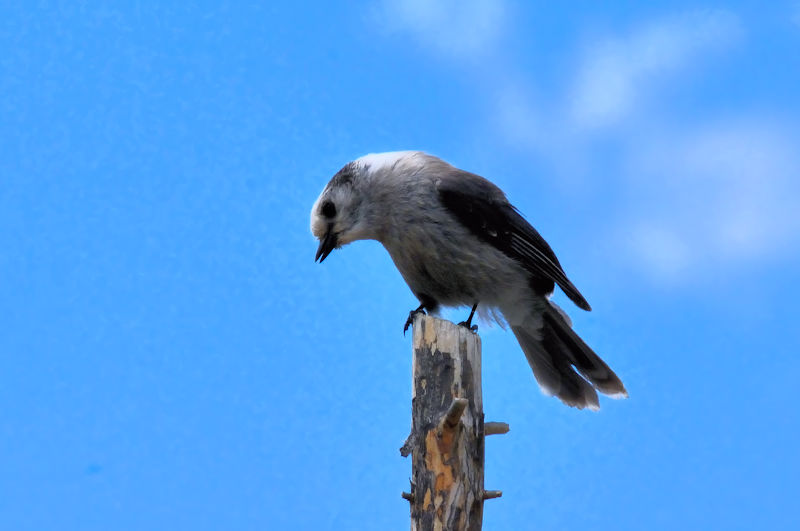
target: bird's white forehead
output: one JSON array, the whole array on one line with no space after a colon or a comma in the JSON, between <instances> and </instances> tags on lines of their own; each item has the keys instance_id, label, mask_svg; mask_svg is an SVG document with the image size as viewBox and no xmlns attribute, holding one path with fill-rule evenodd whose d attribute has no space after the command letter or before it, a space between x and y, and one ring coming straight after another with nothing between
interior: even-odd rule
<instances>
[{"instance_id":1,"label":"bird's white forehead","mask_svg":"<svg viewBox=\"0 0 800 531\"><path fill-rule=\"evenodd\" d=\"M395 151L391 152L376 153L363 156L356 160L356 163L362 166L370 172L373 173L385 168L390 168L401 162L411 162L419 152L415 151Z\"/></svg>"}]
</instances>

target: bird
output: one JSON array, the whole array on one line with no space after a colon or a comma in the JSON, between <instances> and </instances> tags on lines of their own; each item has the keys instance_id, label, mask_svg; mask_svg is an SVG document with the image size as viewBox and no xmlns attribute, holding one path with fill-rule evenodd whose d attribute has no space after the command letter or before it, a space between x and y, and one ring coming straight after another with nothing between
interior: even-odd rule
<instances>
[{"instance_id":1,"label":"bird","mask_svg":"<svg viewBox=\"0 0 800 531\"><path fill-rule=\"evenodd\" d=\"M311 234L320 241L314 260L322 263L333 250L359 240L376 240L383 245L420 305L409 314L404 333L417 312L437 313L441 307L472 307L468 319L460 324L474 331L473 316L480 306L479 314L511 328L543 392L577 409L599 410L598 391L615 399L629 396L620 378L574 331L569 316L551 300L556 284L578 308L590 312L591 306L567 276L550 246L509 201L503 191L489 180L456 167L435 156L417 150L367 154L344 165L329 181L311 208Z\"/></svg>"}]
</instances>

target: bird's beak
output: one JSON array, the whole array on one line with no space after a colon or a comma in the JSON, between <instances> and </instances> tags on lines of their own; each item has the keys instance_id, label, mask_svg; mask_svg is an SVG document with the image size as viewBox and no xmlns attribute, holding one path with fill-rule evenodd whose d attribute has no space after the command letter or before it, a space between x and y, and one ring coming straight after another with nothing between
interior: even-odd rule
<instances>
[{"instance_id":1,"label":"bird's beak","mask_svg":"<svg viewBox=\"0 0 800 531\"><path fill-rule=\"evenodd\" d=\"M329 226L325 235L321 240L315 256L315 262L318 261L322 263L329 254L337 247L338 240L337 234L333 232L333 227Z\"/></svg>"}]
</instances>

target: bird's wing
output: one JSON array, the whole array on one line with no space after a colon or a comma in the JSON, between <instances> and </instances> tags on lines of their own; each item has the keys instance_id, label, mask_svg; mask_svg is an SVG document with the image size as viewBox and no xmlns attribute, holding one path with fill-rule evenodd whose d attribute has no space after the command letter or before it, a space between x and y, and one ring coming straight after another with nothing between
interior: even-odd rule
<instances>
[{"instance_id":1,"label":"bird's wing","mask_svg":"<svg viewBox=\"0 0 800 531\"><path fill-rule=\"evenodd\" d=\"M503 192L491 182L477 175L454 168L437 179L437 189L441 203L461 223L480 239L494 246L508 256L519 261L535 278L555 282L578 307L590 311L591 307L575 286L569 281L553 251L541 236L508 201Z\"/></svg>"}]
</instances>

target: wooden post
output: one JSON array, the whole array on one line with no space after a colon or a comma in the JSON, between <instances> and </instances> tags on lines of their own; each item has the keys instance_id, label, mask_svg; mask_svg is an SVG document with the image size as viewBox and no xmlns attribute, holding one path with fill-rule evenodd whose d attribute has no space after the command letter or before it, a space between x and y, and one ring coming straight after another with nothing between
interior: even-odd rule
<instances>
[{"instance_id":1,"label":"wooden post","mask_svg":"<svg viewBox=\"0 0 800 531\"><path fill-rule=\"evenodd\" d=\"M447 321L420 314L413 321L413 352L412 431L401 451L401 455L413 454L411 492L402 494L411 504L411 531L448 530L481 530L484 499L500 497L501 491L484 491L484 420L481 385L481 341L476 333ZM493 433L504 433L509 430L504 423L491 423Z\"/></svg>"}]
</instances>

